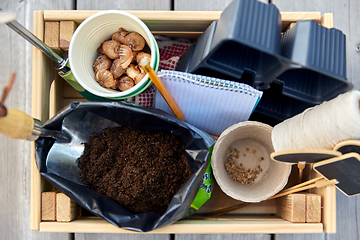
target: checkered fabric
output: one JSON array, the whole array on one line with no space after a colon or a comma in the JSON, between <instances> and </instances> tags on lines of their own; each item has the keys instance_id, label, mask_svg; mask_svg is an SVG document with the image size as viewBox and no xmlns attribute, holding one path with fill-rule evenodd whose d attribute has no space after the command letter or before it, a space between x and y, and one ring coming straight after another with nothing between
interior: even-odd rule
<instances>
[{"instance_id":1,"label":"checkered fabric","mask_svg":"<svg viewBox=\"0 0 360 240\"><path fill-rule=\"evenodd\" d=\"M173 39L165 36L155 35L156 40L159 48L160 56L159 70L175 70L177 64L181 55L193 44L189 40L185 39ZM155 87L152 83L152 85L140 94L127 100L134 103L144 107L154 107L155 91Z\"/></svg>"}]
</instances>

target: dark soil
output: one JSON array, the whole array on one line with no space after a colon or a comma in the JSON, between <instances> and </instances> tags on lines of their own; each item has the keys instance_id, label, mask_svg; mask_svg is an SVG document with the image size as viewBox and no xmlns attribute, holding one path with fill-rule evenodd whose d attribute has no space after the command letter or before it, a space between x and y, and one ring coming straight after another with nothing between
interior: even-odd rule
<instances>
[{"instance_id":1,"label":"dark soil","mask_svg":"<svg viewBox=\"0 0 360 240\"><path fill-rule=\"evenodd\" d=\"M168 206L172 198L185 182L191 177L192 173L186 158L184 144L180 138L168 132L153 132L135 129L128 127L116 127L104 130L99 137L93 137L85 145L85 149L83 154L79 159L78 167L82 170L80 179L91 188L100 193L114 200L126 208L133 213L156 212L164 212Z\"/></svg>"}]
</instances>

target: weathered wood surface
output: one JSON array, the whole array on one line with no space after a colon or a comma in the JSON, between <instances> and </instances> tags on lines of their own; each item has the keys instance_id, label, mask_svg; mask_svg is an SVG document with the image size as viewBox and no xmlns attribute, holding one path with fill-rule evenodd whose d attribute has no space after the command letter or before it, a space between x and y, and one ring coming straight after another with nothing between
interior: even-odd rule
<instances>
[{"instance_id":1,"label":"weathered wood surface","mask_svg":"<svg viewBox=\"0 0 360 240\"><path fill-rule=\"evenodd\" d=\"M191 0L174 0L174 10L179 11L222 11L233 1L231 0L210 0L212 1L206 0L195 0L197 1ZM260 0L261 2L268 3L268 0Z\"/></svg>"},{"instance_id":2,"label":"weathered wood surface","mask_svg":"<svg viewBox=\"0 0 360 240\"><path fill-rule=\"evenodd\" d=\"M171 0L159 0L145 1L139 0L129 1L125 0L107 1L94 1L78 0L80 1L76 1L76 9L79 10L108 10L112 9L123 10L170 10L171 8Z\"/></svg>"},{"instance_id":3,"label":"weathered wood surface","mask_svg":"<svg viewBox=\"0 0 360 240\"><path fill-rule=\"evenodd\" d=\"M42 233L30 231L30 145L29 141L9 139L0 134L0 150L2 154L0 160L0 203L2 207L0 211L0 239L73 239L117 239L170 239L171 235L105 234L86 234ZM89 9L99 10L106 9L137 10L185 10L223 10L232 0L180 0L128 1L124 0L120 1L52 0L53 1L39 0L18 1L2 0L0 4L0 8L4 10L16 11L18 15L17 20L27 28L32 31L33 23L33 10ZM1 64L0 75L0 86L4 85L9 79L11 72L17 72L16 81L12 91L6 102L7 107L19 109L31 115L31 98L32 46L5 25L1 23L0 28L1 37L0 42L0 60ZM360 3L355 0L271 0L282 11L320 11L321 13L330 12L334 13L334 26L344 32L347 37L347 74L349 81L353 82L356 89L360 89L360 82L359 78L360 72L359 64L360 53L356 52L356 47L360 42L360 30L357 25L359 17ZM296 240L304 239L308 240L313 239L347 239L351 240L360 238L359 221L359 215L360 197L346 197L338 191L337 196L337 234L281 234L275 235L275 240L290 239ZM236 235L232 234L216 235L195 235L175 235L175 239L199 239L206 240L225 239L230 240L237 239L256 240L271 239L272 235L264 234Z\"/></svg>"},{"instance_id":4,"label":"weathered wood surface","mask_svg":"<svg viewBox=\"0 0 360 240\"><path fill-rule=\"evenodd\" d=\"M58 240L71 239L71 235L66 233L42 233L30 231L30 141L10 139L0 134L0 150L1 154L0 163L0 203L1 207L0 213L0 239L35 239L33 240L51 239ZM0 87L4 86L8 81L11 73L16 71L16 79L12 91L5 102L7 107L21 110L31 115L31 98L32 88L31 84L32 68L32 46L16 33L4 24L0 24L0 57ZM6 0L0 2L0 8L4 11L17 11L17 21L31 31L33 28L33 10L58 9L72 9L72 2L68 0L50 1L42 0L14 1Z\"/></svg>"},{"instance_id":5,"label":"weathered wood surface","mask_svg":"<svg viewBox=\"0 0 360 240\"><path fill-rule=\"evenodd\" d=\"M178 234L180 235L175 235L175 239L178 240L270 240L271 236L270 235L260 234L241 234L243 235L237 234L198 234L200 235L192 234Z\"/></svg>"}]
</instances>

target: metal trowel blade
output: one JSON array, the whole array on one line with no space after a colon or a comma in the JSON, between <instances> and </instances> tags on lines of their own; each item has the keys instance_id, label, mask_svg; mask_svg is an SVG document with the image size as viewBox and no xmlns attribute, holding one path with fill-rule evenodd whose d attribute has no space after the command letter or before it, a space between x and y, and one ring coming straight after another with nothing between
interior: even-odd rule
<instances>
[{"instance_id":1,"label":"metal trowel blade","mask_svg":"<svg viewBox=\"0 0 360 240\"><path fill-rule=\"evenodd\" d=\"M78 159L83 153L85 145L84 145L88 140L90 136L98 136L103 129L118 126L119 124L104 118L85 110L80 110L71 113L63 119L62 127L60 132L72 139L69 141L65 141L61 139L57 139L54 143L49 152L46 161L47 172L52 173L56 175L79 184L83 184L80 178L81 169L77 165Z\"/></svg>"},{"instance_id":2,"label":"metal trowel blade","mask_svg":"<svg viewBox=\"0 0 360 240\"><path fill-rule=\"evenodd\" d=\"M71 136L69 135L64 131L60 132L60 131L46 129L44 128L41 129L40 137L51 137L57 140L65 142L70 142L71 140Z\"/></svg>"}]
</instances>

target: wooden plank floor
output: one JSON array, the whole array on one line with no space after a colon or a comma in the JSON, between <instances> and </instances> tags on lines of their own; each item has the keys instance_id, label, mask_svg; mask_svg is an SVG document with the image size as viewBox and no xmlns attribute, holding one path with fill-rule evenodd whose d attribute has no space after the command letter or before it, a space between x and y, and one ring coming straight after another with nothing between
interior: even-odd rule
<instances>
[{"instance_id":1,"label":"wooden plank floor","mask_svg":"<svg viewBox=\"0 0 360 240\"><path fill-rule=\"evenodd\" d=\"M196 235L192 234L174 235L102 234L78 234L56 233L43 233L30 231L30 141L9 139L0 134L0 195L0 239L32 239L36 240L49 239L76 239L80 240L105 239L165 239L173 239L182 240L188 239L215 240L220 239L233 240L237 239L248 240L319 239L329 240L342 239L351 240L360 239L359 213L360 197L347 197L337 191L337 234L292 234L278 235L260 234L238 235L234 234L210 235ZM69 0L33 0L21 1L1 0L0 9L18 12L17 20L28 29L32 31L34 10L67 10L71 9L88 10L94 9L151 10L223 10L232 0L160 0L146 1L136 0L132 1L124 0L103 1ZM16 81L12 91L6 102L7 107L19 109L31 115L32 46L4 24L0 24L0 61L1 65L0 72L0 87L6 84L12 71L17 73ZM360 53L356 51L356 47L360 42L360 29L357 25L360 9L360 3L356 0L271 0L282 11L320 11L321 13L330 12L334 13L334 26L344 32L347 37L347 74L349 81L353 82L356 89L360 89Z\"/></svg>"},{"instance_id":2,"label":"wooden plank floor","mask_svg":"<svg viewBox=\"0 0 360 240\"><path fill-rule=\"evenodd\" d=\"M0 161L0 204L1 208L0 213L0 239L30 239L43 240L47 239L60 240L71 239L71 235L66 233L43 233L30 231L30 141L10 139L0 134L0 150L1 154ZM16 72L17 76L12 90L6 102L7 107L21 110L31 115L32 71L32 47L22 38L16 33L4 24L0 24L0 30L1 34L0 43L0 59L1 64L0 73L0 84L1 88L7 83L12 72ZM57 9L71 9L73 6L73 2L68 0L54 1L41 0L15 1L0 1L0 8L4 11L17 11L17 20L24 26L32 31L34 10Z\"/></svg>"}]
</instances>

